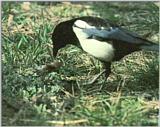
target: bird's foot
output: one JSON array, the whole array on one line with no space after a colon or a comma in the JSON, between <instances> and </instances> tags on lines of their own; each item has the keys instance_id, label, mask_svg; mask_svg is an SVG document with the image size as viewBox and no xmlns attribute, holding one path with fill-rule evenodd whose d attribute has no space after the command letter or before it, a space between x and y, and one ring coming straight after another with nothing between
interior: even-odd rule
<instances>
[{"instance_id":1,"label":"bird's foot","mask_svg":"<svg viewBox=\"0 0 160 127\"><path fill-rule=\"evenodd\" d=\"M90 85L95 83L100 76L106 72L106 70L103 70L103 71L96 75L95 75L93 79L90 80L92 81L88 81L87 83L84 84L86 85Z\"/></svg>"}]
</instances>

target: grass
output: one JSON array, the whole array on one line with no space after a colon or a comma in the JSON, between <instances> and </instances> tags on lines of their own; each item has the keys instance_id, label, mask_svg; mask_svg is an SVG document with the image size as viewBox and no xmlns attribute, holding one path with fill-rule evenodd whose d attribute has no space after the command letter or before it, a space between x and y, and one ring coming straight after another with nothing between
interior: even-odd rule
<instances>
[{"instance_id":1,"label":"grass","mask_svg":"<svg viewBox=\"0 0 160 127\"><path fill-rule=\"evenodd\" d=\"M158 126L158 106L159 62L158 53L148 52L136 52L127 56L120 61L112 63L112 73L107 81L105 81L103 76L99 79L97 83L93 85L83 85L83 83L102 70L102 64L76 47L69 45L59 51L58 59L65 65L55 72L42 74L36 72L36 67L42 65L52 62L55 58L52 57L52 46L51 35L57 23L69 19L80 16L90 15L93 16L100 16L104 18L108 18L120 25L126 28L136 32L142 35L148 34L148 39L153 41L158 42L158 25L159 21L158 14L158 7L151 2L146 2L143 4L127 2L126 3L104 2L80 2L72 3L68 2L60 3L62 2L45 4L42 2L31 2L30 5L22 2L2 2L2 82L2 125L26 125L30 126L37 125L82 125L120 126L124 125L131 126Z\"/></svg>"}]
</instances>

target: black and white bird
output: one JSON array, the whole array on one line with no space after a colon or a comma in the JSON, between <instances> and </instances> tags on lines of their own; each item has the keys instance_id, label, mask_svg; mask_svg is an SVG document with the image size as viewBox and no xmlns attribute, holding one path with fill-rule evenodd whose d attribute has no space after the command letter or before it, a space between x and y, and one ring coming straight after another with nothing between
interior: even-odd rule
<instances>
[{"instance_id":1,"label":"black and white bird","mask_svg":"<svg viewBox=\"0 0 160 127\"><path fill-rule=\"evenodd\" d=\"M55 28L52 37L54 49L53 47L53 55L56 57L58 50L64 47L68 44L72 44L78 46L84 50L84 51L93 56L105 64L105 69L99 76L103 73L105 73L106 78L108 77L111 72L111 62L113 61L117 61L124 57L125 56L135 51L138 51L143 49L146 50L155 51L159 52L159 45L150 41L147 40L136 34L118 26L118 25L112 23L111 21L96 17L87 16L83 17L76 18L66 21L59 23ZM95 80L95 78L92 82L92 84Z\"/></svg>"}]
</instances>

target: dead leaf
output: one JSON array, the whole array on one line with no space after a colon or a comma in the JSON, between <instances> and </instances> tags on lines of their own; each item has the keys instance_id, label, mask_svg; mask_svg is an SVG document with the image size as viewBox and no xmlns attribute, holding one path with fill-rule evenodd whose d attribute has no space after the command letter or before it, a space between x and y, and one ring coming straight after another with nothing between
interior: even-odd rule
<instances>
[{"instance_id":1,"label":"dead leaf","mask_svg":"<svg viewBox=\"0 0 160 127\"><path fill-rule=\"evenodd\" d=\"M13 22L13 15L11 14L9 14L7 26L10 27Z\"/></svg>"},{"instance_id":2,"label":"dead leaf","mask_svg":"<svg viewBox=\"0 0 160 127\"><path fill-rule=\"evenodd\" d=\"M46 72L50 73L48 72L52 72L60 68L63 64L64 63L57 61L55 61L49 64L43 65L40 67L36 68L36 70L42 73Z\"/></svg>"},{"instance_id":3,"label":"dead leaf","mask_svg":"<svg viewBox=\"0 0 160 127\"><path fill-rule=\"evenodd\" d=\"M160 7L160 2L154 2L155 5L159 7Z\"/></svg>"},{"instance_id":4,"label":"dead leaf","mask_svg":"<svg viewBox=\"0 0 160 127\"><path fill-rule=\"evenodd\" d=\"M145 105L145 107L157 109L160 109L160 101L150 101L148 102L143 102Z\"/></svg>"},{"instance_id":5,"label":"dead leaf","mask_svg":"<svg viewBox=\"0 0 160 127\"><path fill-rule=\"evenodd\" d=\"M159 38L159 32L158 34L154 34L151 38L151 40L156 41L154 42L158 42Z\"/></svg>"},{"instance_id":6,"label":"dead leaf","mask_svg":"<svg viewBox=\"0 0 160 127\"><path fill-rule=\"evenodd\" d=\"M65 1L61 3L63 3L63 4L67 5L71 5L71 2Z\"/></svg>"},{"instance_id":7,"label":"dead leaf","mask_svg":"<svg viewBox=\"0 0 160 127\"><path fill-rule=\"evenodd\" d=\"M23 9L25 11L29 11L30 9L30 2L23 2L22 6L21 4L21 9Z\"/></svg>"}]
</instances>

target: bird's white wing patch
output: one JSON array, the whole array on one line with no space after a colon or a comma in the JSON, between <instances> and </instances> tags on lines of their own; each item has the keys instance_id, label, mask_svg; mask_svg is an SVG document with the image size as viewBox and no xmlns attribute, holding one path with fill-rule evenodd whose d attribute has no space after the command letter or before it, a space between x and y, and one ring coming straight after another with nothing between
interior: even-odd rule
<instances>
[{"instance_id":1,"label":"bird's white wing patch","mask_svg":"<svg viewBox=\"0 0 160 127\"><path fill-rule=\"evenodd\" d=\"M82 33L87 35L82 37L87 37L93 35L104 38L106 38L113 33L117 31L116 27L115 29L111 29L113 28L111 26L110 30L108 30L104 27L103 26L99 28L101 29L94 27L96 26L92 26L90 25L86 22L81 20L77 20L77 22L76 20L73 26L73 28L77 29L77 31L79 31L84 32Z\"/></svg>"},{"instance_id":2,"label":"bird's white wing patch","mask_svg":"<svg viewBox=\"0 0 160 127\"><path fill-rule=\"evenodd\" d=\"M90 25L84 21L80 20L77 20L77 22L76 20L74 24L78 27L84 29L95 28L95 27Z\"/></svg>"},{"instance_id":3,"label":"bird's white wing patch","mask_svg":"<svg viewBox=\"0 0 160 127\"><path fill-rule=\"evenodd\" d=\"M81 40L86 39L92 35L92 32L91 34L88 30L88 32L84 32L84 29L82 29L78 27L73 26L72 29L73 27L73 32L75 33L79 40Z\"/></svg>"},{"instance_id":4,"label":"bird's white wing patch","mask_svg":"<svg viewBox=\"0 0 160 127\"><path fill-rule=\"evenodd\" d=\"M89 37L93 35L106 38L107 36L110 32L106 31L103 26L102 29L98 29L94 26L89 25L89 24L84 21L80 20L79 20L75 21L75 22L73 26L73 30L79 37L79 38L83 39L87 39Z\"/></svg>"}]
</instances>

